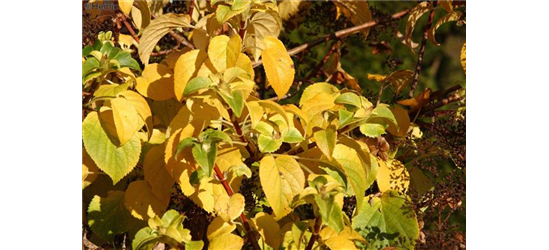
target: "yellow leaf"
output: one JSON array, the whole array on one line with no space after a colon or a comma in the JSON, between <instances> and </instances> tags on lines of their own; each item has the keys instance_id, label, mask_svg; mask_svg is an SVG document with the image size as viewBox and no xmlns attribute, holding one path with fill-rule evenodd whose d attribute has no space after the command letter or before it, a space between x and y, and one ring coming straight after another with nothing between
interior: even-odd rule
<instances>
[{"instance_id":1,"label":"yellow leaf","mask_svg":"<svg viewBox=\"0 0 549 250\"><path fill-rule=\"evenodd\" d=\"M243 247L244 243L244 240L240 237L236 235L232 234L224 234L211 240L208 249L211 250L239 250Z\"/></svg>"},{"instance_id":2,"label":"yellow leaf","mask_svg":"<svg viewBox=\"0 0 549 250\"><path fill-rule=\"evenodd\" d=\"M152 193L162 201L166 203L169 203L171 193L171 189L175 181L166 168L166 164L164 161L165 144L153 147L147 153L144 158L143 166L144 172L144 178L146 182L150 185Z\"/></svg>"},{"instance_id":3,"label":"yellow leaf","mask_svg":"<svg viewBox=\"0 0 549 250\"><path fill-rule=\"evenodd\" d=\"M230 38L224 35L220 35L213 38L210 43L208 47L208 55L211 61L215 68L218 72L222 72L228 68L234 67L241 51L241 46L242 42L240 36L234 35Z\"/></svg>"},{"instance_id":4,"label":"yellow leaf","mask_svg":"<svg viewBox=\"0 0 549 250\"><path fill-rule=\"evenodd\" d=\"M461 50L460 59L462 67L464 71L465 74L466 72L466 43L464 43Z\"/></svg>"},{"instance_id":5,"label":"yellow leaf","mask_svg":"<svg viewBox=\"0 0 549 250\"><path fill-rule=\"evenodd\" d=\"M229 171L227 178L227 180L234 192L238 192L243 177L239 177L230 173L230 168L234 166L238 166L244 164L240 150L238 147L225 147L218 150L216 161L215 161L221 171L225 172ZM227 193L224 191L223 189L223 193Z\"/></svg>"},{"instance_id":6,"label":"yellow leaf","mask_svg":"<svg viewBox=\"0 0 549 250\"><path fill-rule=\"evenodd\" d=\"M136 110L131 103L127 100L123 98L115 98L110 101L113 114L114 123L116 128L116 133L118 140L119 138L120 145L123 145L134 136L139 129L144 125L144 121L140 118Z\"/></svg>"},{"instance_id":7,"label":"yellow leaf","mask_svg":"<svg viewBox=\"0 0 549 250\"><path fill-rule=\"evenodd\" d=\"M299 195L303 189L305 184L305 177L303 172L296 160L289 156L285 155L281 156L276 159L271 155L267 155L261 160L260 164L259 173L261 185L268 201L272 208L275 215L275 219L279 220L292 211L289 205L295 195Z\"/></svg>"},{"instance_id":8,"label":"yellow leaf","mask_svg":"<svg viewBox=\"0 0 549 250\"><path fill-rule=\"evenodd\" d=\"M240 53L237 59L235 66L245 70L250 76L250 78L248 79L254 80L255 76L255 73L250 59L246 54L242 53Z\"/></svg>"},{"instance_id":9,"label":"yellow leaf","mask_svg":"<svg viewBox=\"0 0 549 250\"><path fill-rule=\"evenodd\" d=\"M333 126L328 127L328 128L314 132L313 136L314 136L316 143L320 149L323 153L323 154L327 156L330 161L336 144L337 134L337 132Z\"/></svg>"},{"instance_id":10,"label":"yellow leaf","mask_svg":"<svg viewBox=\"0 0 549 250\"><path fill-rule=\"evenodd\" d=\"M135 45L137 48L138 43L135 40L131 35L119 34L118 41L118 42L123 50L128 51L133 51L129 48L133 45Z\"/></svg>"},{"instance_id":11,"label":"yellow leaf","mask_svg":"<svg viewBox=\"0 0 549 250\"><path fill-rule=\"evenodd\" d=\"M277 222L272 215L263 212L259 212L252 220L253 224L257 229L261 236L268 245L275 249L278 249L281 243L282 239L282 235L280 232L280 226Z\"/></svg>"},{"instance_id":12,"label":"yellow leaf","mask_svg":"<svg viewBox=\"0 0 549 250\"><path fill-rule=\"evenodd\" d=\"M118 3L121 11L127 16L129 16L131 10L133 5L134 0L119 0Z\"/></svg>"},{"instance_id":13,"label":"yellow leaf","mask_svg":"<svg viewBox=\"0 0 549 250\"><path fill-rule=\"evenodd\" d=\"M371 21L372 17L367 1L346 1L338 0L333 2L341 8L339 8L347 18L351 20L351 21L355 26ZM370 29L367 29L362 31L365 37L367 37Z\"/></svg>"},{"instance_id":14,"label":"yellow leaf","mask_svg":"<svg viewBox=\"0 0 549 250\"><path fill-rule=\"evenodd\" d=\"M385 80L387 82L392 85L395 89L397 93L400 93L404 87L411 83L413 76L414 71L408 70L398 70L396 71L391 73Z\"/></svg>"},{"instance_id":15,"label":"yellow leaf","mask_svg":"<svg viewBox=\"0 0 549 250\"><path fill-rule=\"evenodd\" d=\"M278 4L278 11L281 19L285 21L289 19L293 16L298 13L299 9L304 7L307 3L306 1L300 0L288 0L284 1L279 1Z\"/></svg>"},{"instance_id":16,"label":"yellow leaf","mask_svg":"<svg viewBox=\"0 0 549 250\"><path fill-rule=\"evenodd\" d=\"M404 194L407 192L410 182L410 176L404 165L400 161L396 160L392 160L385 162L380 160L379 163L380 166L378 170L377 179L378 186L381 192L384 192L388 190L395 190L400 192Z\"/></svg>"},{"instance_id":17,"label":"yellow leaf","mask_svg":"<svg viewBox=\"0 0 549 250\"><path fill-rule=\"evenodd\" d=\"M370 80L380 82L385 81L383 80L387 77L386 75L374 74L367 74L367 79Z\"/></svg>"},{"instance_id":18,"label":"yellow leaf","mask_svg":"<svg viewBox=\"0 0 549 250\"><path fill-rule=\"evenodd\" d=\"M416 23L422 15L431 10L432 10L432 3L427 1L425 1L420 3L410 11L406 27L404 38L405 43L412 49L413 48L412 43L413 45L413 41L411 39Z\"/></svg>"},{"instance_id":19,"label":"yellow leaf","mask_svg":"<svg viewBox=\"0 0 549 250\"><path fill-rule=\"evenodd\" d=\"M455 12L451 12L447 14L438 20L434 26L429 30L428 35L429 40L436 46L440 46L440 44L436 41L435 36L435 31L443 24L447 22L454 21L458 21L461 17L462 13L461 11L457 11Z\"/></svg>"},{"instance_id":20,"label":"yellow leaf","mask_svg":"<svg viewBox=\"0 0 549 250\"><path fill-rule=\"evenodd\" d=\"M153 194L150 185L145 181L139 180L131 183L130 184L127 189L124 196L124 203L126 207L136 219L145 220L145 221L158 215L159 216L164 213L169 203L169 199L166 201L162 201Z\"/></svg>"},{"instance_id":21,"label":"yellow leaf","mask_svg":"<svg viewBox=\"0 0 549 250\"><path fill-rule=\"evenodd\" d=\"M174 90L177 100L181 101L183 96L184 90L187 84L191 79L195 77L198 70L207 58L207 54L201 50L192 50L180 56L175 65L174 72Z\"/></svg>"},{"instance_id":22,"label":"yellow leaf","mask_svg":"<svg viewBox=\"0 0 549 250\"><path fill-rule=\"evenodd\" d=\"M361 235L354 231L349 227L345 227L345 229L338 234L337 232L330 227L324 227L320 233L320 237L324 240L327 246L331 249L358 249L354 243L354 241L360 241L366 243L366 241Z\"/></svg>"},{"instance_id":23,"label":"yellow leaf","mask_svg":"<svg viewBox=\"0 0 549 250\"><path fill-rule=\"evenodd\" d=\"M450 13L453 12L452 0L448 1L439 1L439 5L446 11Z\"/></svg>"},{"instance_id":24,"label":"yellow leaf","mask_svg":"<svg viewBox=\"0 0 549 250\"><path fill-rule=\"evenodd\" d=\"M389 123L389 128L386 130L388 131L392 134L398 137L403 137L407 134L409 126L410 126L410 118L407 111L402 108L398 107L393 107L395 108L391 108L391 110L396 119L398 126L399 127L394 127L396 126L391 123Z\"/></svg>"},{"instance_id":25,"label":"yellow leaf","mask_svg":"<svg viewBox=\"0 0 549 250\"><path fill-rule=\"evenodd\" d=\"M417 95L416 97L404 100L398 101L396 102L399 104L404 106L408 106L412 108L412 110L416 110L422 107L430 101L430 97L431 91L428 87L425 91Z\"/></svg>"},{"instance_id":26,"label":"yellow leaf","mask_svg":"<svg viewBox=\"0 0 549 250\"><path fill-rule=\"evenodd\" d=\"M186 47L181 50L177 50L167 55L163 62L163 63L168 65L169 68L173 71L177 62L177 61L179 58L179 57L188 52L192 50L191 49L187 47Z\"/></svg>"},{"instance_id":27,"label":"yellow leaf","mask_svg":"<svg viewBox=\"0 0 549 250\"><path fill-rule=\"evenodd\" d=\"M229 234L236 229L236 225L231 222L227 222L225 221L220 217L215 217L209 225L207 231L207 237L210 241L223 235Z\"/></svg>"},{"instance_id":28,"label":"yellow leaf","mask_svg":"<svg viewBox=\"0 0 549 250\"><path fill-rule=\"evenodd\" d=\"M261 120L262 119L265 112L263 108L264 107L261 107L257 101L250 101L245 103L247 107L248 111L249 115L250 113L250 118L252 126L252 129L255 129L257 125Z\"/></svg>"},{"instance_id":29,"label":"yellow leaf","mask_svg":"<svg viewBox=\"0 0 549 250\"><path fill-rule=\"evenodd\" d=\"M137 78L137 84L136 89L140 94L144 96L152 99L156 101L160 101L170 99L174 97L174 93L173 82L174 82L173 73L168 67L162 64L155 63L147 65L143 71L142 76Z\"/></svg>"},{"instance_id":30,"label":"yellow leaf","mask_svg":"<svg viewBox=\"0 0 549 250\"><path fill-rule=\"evenodd\" d=\"M153 126L152 113L150 108L146 100L140 95L133 91L127 91L120 93L120 95L125 97L132 105L135 109L140 117L144 121L147 128L149 137L152 135L153 130Z\"/></svg>"},{"instance_id":31,"label":"yellow leaf","mask_svg":"<svg viewBox=\"0 0 549 250\"><path fill-rule=\"evenodd\" d=\"M258 61L260 54L261 56L261 51L265 49L264 39L268 36L276 37L280 34L282 23L277 11L268 10L264 12L260 11L254 13L249 22L244 39L244 43L247 51L253 56L254 61Z\"/></svg>"},{"instance_id":32,"label":"yellow leaf","mask_svg":"<svg viewBox=\"0 0 549 250\"><path fill-rule=\"evenodd\" d=\"M88 154L85 149L86 148L82 147L82 189L86 188L88 186L97 178L99 171L98 167Z\"/></svg>"},{"instance_id":33,"label":"yellow leaf","mask_svg":"<svg viewBox=\"0 0 549 250\"><path fill-rule=\"evenodd\" d=\"M186 14L182 14L168 13L160 16L151 21L151 22L144 30L140 40L138 49L139 51L139 56L143 64L147 65L151 54L158 41L173 29L183 27L190 27L190 17Z\"/></svg>"},{"instance_id":34,"label":"yellow leaf","mask_svg":"<svg viewBox=\"0 0 549 250\"><path fill-rule=\"evenodd\" d=\"M245 201L244 197L239 193L235 193L232 197L224 196L220 196L216 199L214 208L218 216L226 222L231 222L240 216L240 214L244 211Z\"/></svg>"},{"instance_id":35,"label":"yellow leaf","mask_svg":"<svg viewBox=\"0 0 549 250\"><path fill-rule=\"evenodd\" d=\"M268 35L263 41L265 48L261 53L263 63L267 77L267 79L273 88L278 97L281 98L288 92L293 82L295 73L294 64L282 42L276 38Z\"/></svg>"}]
</instances>

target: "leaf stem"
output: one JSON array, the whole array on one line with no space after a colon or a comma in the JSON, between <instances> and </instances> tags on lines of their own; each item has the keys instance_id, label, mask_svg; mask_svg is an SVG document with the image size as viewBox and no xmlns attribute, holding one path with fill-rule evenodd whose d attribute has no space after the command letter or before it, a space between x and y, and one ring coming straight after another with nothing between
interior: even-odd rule
<instances>
[{"instance_id":1,"label":"leaf stem","mask_svg":"<svg viewBox=\"0 0 549 250\"><path fill-rule=\"evenodd\" d=\"M251 243L254 249L254 250L258 250L262 249L260 248L253 232L251 232L251 228L248 221L243 212L240 214L240 218L244 227L246 231L246 235ZM232 196L234 193L232 189L225 178L224 175L219 168L217 164L215 164L214 169L216 176L219 179L223 186L229 196Z\"/></svg>"},{"instance_id":2,"label":"leaf stem","mask_svg":"<svg viewBox=\"0 0 549 250\"><path fill-rule=\"evenodd\" d=\"M321 218L319 217L317 217L315 221L315 223L312 234L313 233L305 250L310 250L313 248L314 244L318 237L320 229L321 223Z\"/></svg>"}]
</instances>

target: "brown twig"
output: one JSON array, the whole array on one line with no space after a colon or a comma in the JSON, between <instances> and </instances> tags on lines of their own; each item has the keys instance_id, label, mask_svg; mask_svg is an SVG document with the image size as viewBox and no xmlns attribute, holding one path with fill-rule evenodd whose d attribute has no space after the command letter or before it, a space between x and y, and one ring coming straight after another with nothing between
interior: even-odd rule
<instances>
[{"instance_id":1,"label":"brown twig","mask_svg":"<svg viewBox=\"0 0 549 250\"><path fill-rule=\"evenodd\" d=\"M243 226L246 231L246 235L251 243L254 249L254 250L258 250L262 249L259 246L254 234L251 230L251 228L248 221L243 212L240 214L240 218L242 222ZM223 174L219 168L217 164L215 164L214 169L216 175L218 179L219 179L223 186L229 196L232 196L234 193L232 189L225 178Z\"/></svg>"},{"instance_id":2,"label":"brown twig","mask_svg":"<svg viewBox=\"0 0 549 250\"><path fill-rule=\"evenodd\" d=\"M305 79L309 79L318 75L318 73L326 63L334 52L335 52L337 47L338 43L336 40L332 45L329 51L325 56L317 65L305 78Z\"/></svg>"},{"instance_id":3,"label":"brown twig","mask_svg":"<svg viewBox=\"0 0 549 250\"><path fill-rule=\"evenodd\" d=\"M414 72L413 77L411 84L411 88L409 93L409 97L412 98L414 97L415 90L417 86L419 78L419 76L422 66L423 57L428 37L428 32L432 25L434 18L434 8L438 2L434 1L433 4L433 8L430 12L428 20L424 28L424 30L421 43L418 54L418 58L416 63L416 67Z\"/></svg>"},{"instance_id":4,"label":"brown twig","mask_svg":"<svg viewBox=\"0 0 549 250\"><path fill-rule=\"evenodd\" d=\"M134 39L138 42L140 41L139 38L127 20L127 17L122 13L118 13L118 18L123 22L125 26L128 30Z\"/></svg>"},{"instance_id":5,"label":"brown twig","mask_svg":"<svg viewBox=\"0 0 549 250\"><path fill-rule=\"evenodd\" d=\"M165 50L157 52L152 52L150 56L153 57L161 56L164 55L172 53L175 50L173 49L167 49L169 50Z\"/></svg>"},{"instance_id":6,"label":"brown twig","mask_svg":"<svg viewBox=\"0 0 549 250\"><path fill-rule=\"evenodd\" d=\"M326 35L323 37L313 41L304 44L294 48L288 51L288 54L291 56L295 55L307 49L315 46L327 41L334 39L340 38L356 33L365 29L371 28L377 25L383 24L399 20L407 14L408 14L410 10L405 10L396 13L388 17L378 19L359 25L345 29ZM262 60L260 60L252 64L253 67L256 67L262 64Z\"/></svg>"},{"instance_id":7,"label":"brown twig","mask_svg":"<svg viewBox=\"0 0 549 250\"><path fill-rule=\"evenodd\" d=\"M231 122L241 142L246 143L246 148L251 156L253 156L250 158L255 158L255 154L256 152L244 135L241 127L235 116L234 117L233 113L231 109L228 109L229 116L231 117Z\"/></svg>"},{"instance_id":8,"label":"brown twig","mask_svg":"<svg viewBox=\"0 0 549 250\"><path fill-rule=\"evenodd\" d=\"M319 217L317 217L315 221L315 224L313 230L312 235L305 250L311 250L313 247L319 235L320 228L321 224L321 218Z\"/></svg>"}]
</instances>

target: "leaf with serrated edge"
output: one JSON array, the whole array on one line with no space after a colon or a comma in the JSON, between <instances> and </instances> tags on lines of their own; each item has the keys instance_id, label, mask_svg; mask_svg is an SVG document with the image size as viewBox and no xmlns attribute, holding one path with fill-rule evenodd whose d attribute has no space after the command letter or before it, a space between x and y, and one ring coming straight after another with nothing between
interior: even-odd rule
<instances>
[{"instance_id":1,"label":"leaf with serrated edge","mask_svg":"<svg viewBox=\"0 0 549 250\"><path fill-rule=\"evenodd\" d=\"M305 177L303 171L295 159L287 155L279 156L276 160L273 156L267 155L261 160L259 170L260 182L269 203L272 207L275 215L275 219L279 220L292 211L289 205L295 195L299 195L303 189L305 184Z\"/></svg>"},{"instance_id":2,"label":"leaf with serrated edge","mask_svg":"<svg viewBox=\"0 0 549 250\"><path fill-rule=\"evenodd\" d=\"M327 128L313 133L313 137L314 136L316 143L320 149L328 158L330 160L332 159L332 155L335 147L336 142L337 134L335 127L331 126Z\"/></svg>"},{"instance_id":3,"label":"leaf with serrated edge","mask_svg":"<svg viewBox=\"0 0 549 250\"><path fill-rule=\"evenodd\" d=\"M230 68L235 66L241 50L241 44L242 42L240 36L236 35L229 37L224 35L220 35L213 38L210 42L208 49L208 55L213 65L218 72L222 72L226 70L224 69Z\"/></svg>"},{"instance_id":4,"label":"leaf with serrated edge","mask_svg":"<svg viewBox=\"0 0 549 250\"><path fill-rule=\"evenodd\" d=\"M103 129L99 120L97 112L91 112L85 119L82 124L83 141L87 152L101 170L112 178L114 185L126 175L133 170L139 159L141 148L141 143L137 132L130 140L120 147L118 147L112 143Z\"/></svg>"},{"instance_id":5,"label":"leaf with serrated edge","mask_svg":"<svg viewBox=\"0 0 549 250\"><path fill-rule=\"evenodd\" d=\"M117 138L119 139L120 145L124 145L127 141L131 139L144 124L144 122L138 115L137 111L129 101L124 98L116 98L111 100L111 106L113 113L113 117L116 129Z\"/></svg>"},{"instance_id":6,"label":"leaf with serrated edge","mask_svg":"<svg viewBox=\"0 0 549 250\"><path fill-rule=\"evenodd\" d=\"M352 189L357 196L362 196L368 187L366 186L366 182L367 174L365 169L362 165L361 160L356 150L345 145L341 144L337 144L334 150L333 155L334 160L339 164L346 175L351 185ZM359 198L357 201L357 210L362 206L362 202Z\"/></svg>"},{"instance_id":7,"label":"leaf with serrated edge","mask_svg":"<svg viewBox=\"0 0 549 250\"><path fill-rule=\"evenodd\" d=\"M87 210L88 214L88 223L94 234L102 238L107 241L113 241L115 236L127 231L132 218L131 216L124 206L124 191L109 191L106 198L95 195L89 205Z\"/></svg>"},{"instance_id":8,"label":"leaf with serrated edge","mask_svg":"<svg viewBox=\"0 0 549 250\"><path fill-rule=\"evenodd\" d=\"M173 73L168 67L162 64L157 64L155 63L147 65L143 71L142 76L137 78L137 82L136 89L140 94L144 96L152 99L156 101L161 101L170 99L175 97L174 92L174 88L173 84L174 80Z\"/></svg>"},{"instance_id":9,"label":"leaf with serrated edge","mask_svg":"<svg viewBox=\"0 0 549 250\"><path fill-rule=\"evenodd\" d=\"M211 240L208 249L211 250L241 250L244 244L244 240L240 237L236 235L229 233L217 237Z\"/></svg>"},{"instance_id":10,"label":"leaf with serrated edge","mask_svg":"<svg viewBox=\"0 0 549 250\"><path fill-rule=\"evenodd\" d=\"M135 218L142 220L147 220L157 215L163 214L167 207L169 202L169 199L163 201L154 195L150 186L146 181L139 180L131 183L128 187L124 198L124 202L126 207L131 213Z\"/></svg>"},{"instance_id":11,"label":"leaf with serrated edge","mask_svg":"<svg viewBox=\"0 0 549 250\"><path fill-rule=\"evenodd\" d=\"M239 217L244 210L245 200L243 195L236 193L230 197L226 196L220 196L216 199L214 208L218 216L222 218L225 222L230 222L234 220Z\"/></svg>"},{"instance_id":12,"label":"leaf with serrated edge","mask_svg":"<svg viewBox=\"0 0 549 250\"><path fill-rule=\"evenodd\" d=\"M149 25L145 28L141 37L138 48L139 48L139 56L143 64L147 65L151 54L158 41L165 35L169 33L173 29L183 27L190 27L190 19L189 15L185 14L180 14L168 13L157 17L151 21Z\"/></svg>"}]
</instances>

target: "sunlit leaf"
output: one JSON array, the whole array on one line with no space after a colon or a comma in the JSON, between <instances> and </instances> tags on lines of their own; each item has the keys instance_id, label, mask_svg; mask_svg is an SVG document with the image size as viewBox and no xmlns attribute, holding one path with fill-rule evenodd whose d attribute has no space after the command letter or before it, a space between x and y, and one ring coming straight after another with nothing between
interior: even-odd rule
<instances>
[{"instance_id":1,"label":"sunlit leaf","mask_svg":"<svg viewBox=\"0 0 549 250\"><path fill-rule=\"evenodd\" d=\"M332 159L332 155L336 144L337 132L335 129L336 128L332 126L330 127L329 127L324 130L320 130L316 132L313 134L317 145L323 153L325 155L331 160Z\"/></svg>"},{"instance_id":2,"label":"sunlit leaf","mask_svg":"<svg viewBox=\"0 0 549 250\"><path fill-rule=\"evenodd\" d=\"M466 72L466 43L464 43L461 50L460 57L461 64L465 74Z\"/></svg>"},{"instance_id":3,"label":"sunlit leaf","mask_svg":"<svg viewBox=\"0 0 549 250\"><path fill-rule=\"evenodd\" d=\"M163 64L155 63L147 65L143 71L142 76L137 78L137 84L136 89L140 94L144 96L152 99L156 101L161 101L173 98L174 96L174 80L173 73L168 67Z\"/></svg>"},{"instance_id":4,"label":"sunlit leaf","mask_svg":"<svg viewBox=\"0 0 549 250\"><path fill-rule=\"evenodd\" d=\"M241 51L241 44L242 42L240 36L236 35L229 37L224 35L220 35L213 38L210 42L208 49L208 55L212 63L217 71L221 72L228 68L234 67Z\"/></svg>"},{"instance_id":5,"label":"sunlit leaf","mask_svg":"<svg viewBox=\"0 0 549 250\"><path fill-rule=\"evenodd\" d=\"M413 32L417 22L421 16L431 10L432 10L432 4L433 3L426 1L420 3L410 11L406 27L404 38L405 43L412 49L413 48L412 43L413 43L411 39L412 37Z\"/></svg>"},{"instance_id":6,"label":"sunlit leaf","mask_svg":"<svg viewBox=\"0 0 549 250\"><path fill-rule=\"evenodd\" d=\"M272 215L263 212L259 212L252 220L253 224L257 229L259 233L267 245L275 249L278 249L281 243L282 239L280 232L280 227L279 225Z\"/></svg>"},{"instance_id":7,"label":"sunlit leaf","mask_svg":"<svg viewBox=\"0 0 549 250\"><path fill-rule=\"evenodd\" d=\"M107 241L113 241L115 236L127 231L132 220L131 216L124 206L124 191L109 191L107 197L104 198L97 195L91 201L87 210L88 214L88 223L95 235L100 237Z\"/></svg>"},{"instance_id":8,"label":"sunlit leaf","mask_svg":"<svg viewBox=\"0 0 549 250\"><path fill-rule=\"evenodd\" d=\"M163 201L154 195L151 188L149 184L145 181L138 180L131 183L130 184L127 189L124 197L124 201L126 208L130 211L132 215L138 219L143 220L147 220L157 215L163 214L166 209L168 205L169 199Z\"/></svg>"},{"instance_id":9,"label":"sunlit leaf","mask_svg":"<svg viewBox=\"0 0 549 250\"><path fill-rule=\"evenodd\" d=\"M82 148L82 189L83 189L90 185L97 177L99 173L99 170L97 166L90 157L84 148Z\"/></svg>"},{"instance_id":10,"label":"sunlit leaf","mask_svg":"<svg viewBox=\"0 0 549 250\"><path fill-rule=\"evenodd\" d=\"M279 17L277 12L273 11L268 11L264 12L258 12L253 15L249 22L244 39L244 44L247 51L251 54L255 61L257 61L261 55L261 51L265 49L265 46L263 42L264 39L269 36L276 37L280 34L281 28L281 21Z\"/></svg>"},{"instance_id":11,"label":"sunlit leaf","mask_svg":"<svg viewBox=\"0 0 549 250\"><path fill-rule=\"evenodd\" d=\"M377 183L380 191L384 192L388 190L395 190L400 192L404 194L407 192L410 181L410 175L404 165L400 161L396 160L391 160L387 162L381 161L379 162L380 166L378 170L377 177Z\"/></svg>"},{"instance_id":12,"label":"sunlit leaf","mask_svg":"<svg viewBox=\"0 0 549 250\"><path fill-rule=\"evenodd\" d=\"M460 11L454 11L456 12L451 12L447 14L438 20L434 26L429 30L428 35L429 40L436 46L440 46L440 44L436 41L435 36L435 32L442 24L453 21L457 21L461 18L462 12Z\"/></svg>"},{"instance_id":13,"label":"sunlit leaf","mask_svg":"<svg viewBox=\"0 0 549 250\"><path fill-rule=\"evenodd\" d=\"M184 94L184 91L188 83L192 78L196 76L197 72L200 68L206 59L207 55L204 51L200 50L192 50L180 56L175 65L174 72L174 90L177 100L181 101Z\"/></svg>"},{"instance_id":14,"label":"sunlit leaf","mask_svg":"<svg viewBox=\"0 0 549 250\"><path fill-rule=\"evenodd\" d=\"M144 121L139 115L136 110L133 106L127 99L123 98L115 98L110 101L113 115L114 122L116 127L116 134L121 146L123 145L128 141L136 135L137 131L144 125Z\"/></svg>"},{"instance_id":15,"label":"sunlit leaf","mask_svg":"<svg viewBox=\"0 0 549 250\"><path fill-rule=\"evenodd\" d=\"M360 125L359 129L362 134L369 137L374 138L381 136L383 134L385 134L385 127L382 125L375 123L367 123Z\"/></svg>"},{"instance_id":16,"label":"sunlit leaf","mask_svg":"<svg viewBox=\"0 0 549 250\"><path fill-rule=\"evenodd\" d=\"M208 249L211 250L241 250L244 244L244 240L240 237L236 235L228 233L217 237L211 240Z\"/></svg>"},{"instance_id":17,"label":"sunlit leaf","mask_svg":"<svg viewBox=\"0 0 549 250\"><path fill-rule=\"evenodd\" d=\"M168 13L157 17L151 21L149 25L144 29L143 34L140 40L139 45L139 56L143 64L147 65L149 61L150 55L159 40L173 29L183 27L190 27L190 19L189 15L185 14L180 14Z\"/></svg>"},{"instance_id":18,"label":"sunlit leaf","mask_svg":"<svg viewBox=\"0 0 549 250\"><path fill-rule=\"evenodd\" d=\"M239 217L244 210L245 200L243 195L236 193L230 197L226 196L220 196L216 199L214 208L218 216L222 218L225 222L230 222L234 220Z\"/></svg>"},{"instance_id":19,"label":"sunlit leaf","mask_svg":"<svg viewBox=\"0 0 549 250\"><path fill-rule=\"evenodd\" d=\"M209 240L213 240L223 235L229 234L236 229L236 225L231 222L227 222L222 219L224 218L219 217L215 217L208 226L207 233L207 237Z\"/></svg>"},{"instance_id":20,"label":"sunlit leaf","mask_svg":"<svg viewBox=\"0 0 549 250\"><path fill-rule=\"evenodd\" d=\"M350 1L338 0L334 2L338 8L342 10L343 14L356 26L371 21L372 17L367 1ZM362 30L362 32L366 38L367 37L370 29Z\"/></svg>"},{"instance_id":21,"label":"sunlit leaf","mask_svg":"<svg viewBox=\"0 0 549 250\"><path fill-rule=\"evenodd\" d=\"M286 50L283 43L275 37L271 36L267 36L263 41L265 48L261 53L263 63L267 77L267 79L273 88L278 97L281 98L287 93L293 83L295 71L293 61Z\"/></svg>"},{"instance_id":22,"label":"sunlit leaf","mask_svg":"<svg viewBox=\"0 0 549 250\"><path fill-rule=\"evenodd\" d=\"M367 188L366 184L367 172L362 164L358 154L356 150L345 145L341 144L337 144L334 150L333 155L334 160L339 164L346 175L351 185L352 189L357 196L362 196ZM362 202L359 198L357 201L357 208L360 208L362 206Z\"/></svg>"},{"instance_id":23,"label":"sunlit leaf","mask_svg":"<svg viewBox=\"0 0 549 250\"><path fill-rule=\"evenodd\" d=\"M145 156L143 164L144 173L144 177L145 181L149 184L151 188L151 192L163 202L167 203L170 199L171 189L175 181L167 170L166 165L164 158L165 145L152 147L149 151Z\"/></svg>"}]
</instances>

